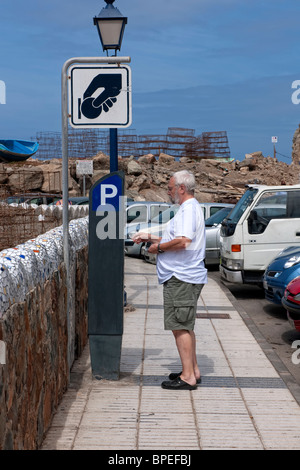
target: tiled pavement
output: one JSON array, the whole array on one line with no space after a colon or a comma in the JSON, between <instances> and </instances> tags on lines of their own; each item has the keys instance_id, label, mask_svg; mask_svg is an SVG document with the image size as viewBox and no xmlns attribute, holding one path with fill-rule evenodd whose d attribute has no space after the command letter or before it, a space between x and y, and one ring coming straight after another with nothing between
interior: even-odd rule
<instances>
[{"instance_id":1,"label":"tiled pavement","mask_svg":"<svg viewBox=\"0 0 300 470\"><path fill-rule=\"evenodd\" d=\"M91 377L88 346L80 359L75 362L71 373L70 386L59 407L43 445L43 450L166 450L235 449L300 449L300 406L250 330L226 290L211 279L203 289L198 305L198 317L196 321L197 353L202 375L202 383L193 391L171 391L162 389L160 385L170 372L180 370L180 364L172 333L163 331L162 289L158 284L154 266L135 259L126 258L125 269L125 283L130 307L124 314L124 330L122 346L121 371L120 381L95 380ZM293 392L299 395L300 387L296 385Z\"/></svg>"}]
</instances>

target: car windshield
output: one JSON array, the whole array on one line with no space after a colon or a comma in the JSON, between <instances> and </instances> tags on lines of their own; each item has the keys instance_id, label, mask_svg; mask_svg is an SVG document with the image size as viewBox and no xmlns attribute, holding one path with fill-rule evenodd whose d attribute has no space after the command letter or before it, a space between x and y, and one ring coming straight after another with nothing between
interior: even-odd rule
<instances>
[{"instance_id":1,"label":"car windshield","mask_svg":"<svg viewBox=\"0 0 300 470\"><path fill-rule=\"evenodd\" d=\"M252 203L255 196L258 191L258 188L250 187L243 195L229 214L225 218L222 222L221 232L221 236L225 236L226 237L231 236L234 234L236 226L245 211Z\"/></svg>"},{"instance_id":2,"label":"car windshield","mask_svg":"<svg viewBox=\"0 0 300 470\"><path fill-rule=\"evenodd\" d=\"M205 225L206 227L210 227L215 226L220 224L227 215L231 212L232 208L233 207L225 207L220 210L207 219L206 218Z\"/></svg>"},{"instance_id":3,"label":"car windshield","mask_svg":"<svg viewBox=\"0 0 300 470\"><path fill-rule=\"evenodd\" d=\"M24 196L23 198L21 197L17 197L11 196L13 197L8 197L6 200L6 201L8 204L15 203L24 202Z\"/></svg>"},{"instance_id":4,"label":"car windshield","mask_svg":"<svg viewBox=\"0 0 300 470\"><path fill-rule=\"evenodd\" d=\"M254 198L254 197L258 191L258 189L253 187L248 189L237 203L229 215L226 219L235 224L238 222L248 206L250 206Z\"/></svg>"}]
</instances>

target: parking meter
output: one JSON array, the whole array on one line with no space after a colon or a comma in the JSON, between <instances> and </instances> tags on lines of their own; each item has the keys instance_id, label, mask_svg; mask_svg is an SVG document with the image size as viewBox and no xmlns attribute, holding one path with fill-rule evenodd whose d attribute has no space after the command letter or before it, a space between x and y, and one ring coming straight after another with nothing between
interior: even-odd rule
<instances>
[{"instance_id":1,"label":"parking meter","mask_svg":"<svg viewBox=\"0 0 300 470\"><path fill-rule=\"evenodd\" d=\"M125 214L124 201L124 174L121 170L109 174L97 181L90 190L89 203L89 243L88 318L88 328L92 373L95 378L113 380L119 380L121 350L123 329L124 291L124 218Z\"/></svg>"}]
</instances>

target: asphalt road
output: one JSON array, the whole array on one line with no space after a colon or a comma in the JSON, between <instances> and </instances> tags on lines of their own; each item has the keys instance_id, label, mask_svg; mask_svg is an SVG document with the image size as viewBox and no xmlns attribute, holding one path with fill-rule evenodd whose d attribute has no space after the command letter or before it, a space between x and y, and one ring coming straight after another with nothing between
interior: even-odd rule
<instances>
[{"instance_id":1,"label":"asphalt road","mask_svg":"<svg viewBox=\"0 0 300 470\"><path fill-rule=\"evenodd\" d=\"M296 353L296 349L292 347L293 341L300 341L300 333L293 329L287 319L285 310L280 306L268 302L265 298L263 289L255 286L247 285L237 285L226 283L224 286L229 289L236 301L254 324L269 346L280 359L297 384L300 384L300 354ZM209 268L209 275L218 282L221 282L218 269Z\"/></svg>"}]
</instances>

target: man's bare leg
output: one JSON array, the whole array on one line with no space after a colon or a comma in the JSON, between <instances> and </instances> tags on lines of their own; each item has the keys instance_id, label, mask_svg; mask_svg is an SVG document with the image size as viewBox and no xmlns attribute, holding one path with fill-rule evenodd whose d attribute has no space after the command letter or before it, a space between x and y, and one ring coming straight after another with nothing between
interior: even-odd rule
<instances>
[{"instance_id":1,"label":"man's bare leg","mask_svg":"<svg viewBox=\"0 0 300 470\"><path fill-rule=\"evenodd\" d=\"M192 338L193 346L193 364L195 378L198 379L196 380L200 379L201 375L198 365L197 361L196 350L196 339L194 331L189 331L190 334Z\"/></svg>"},{"instance_id":2,"label":"man's bare leg","mask_svg":"<svg viewBox=\"0 0 300 470\"><path fill-rule=\"evenodd\" d=\"M195 354L193 349L194 345L193 337L188 330L172 330L176 341L176 345L178 350L182 365L181 379L191 385L196 385L196 378L194 372L194 358Z\"/></svg>"}]
</instances>

